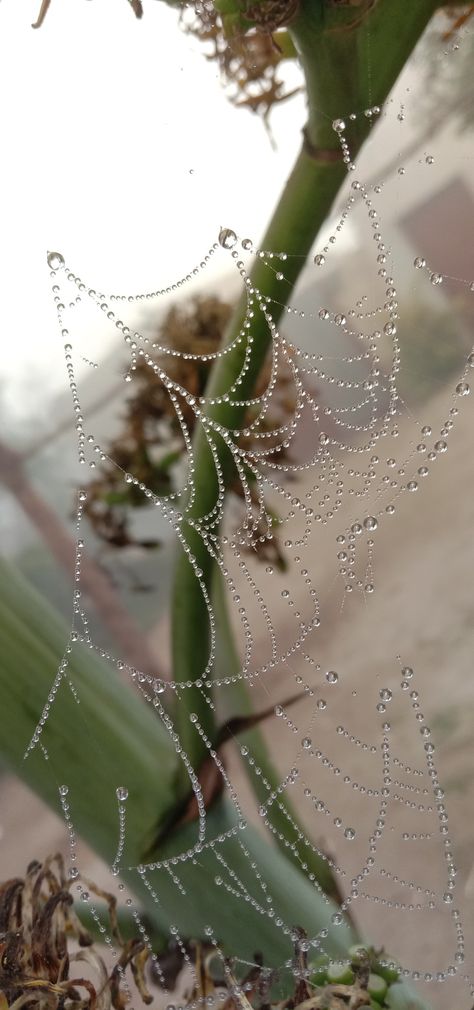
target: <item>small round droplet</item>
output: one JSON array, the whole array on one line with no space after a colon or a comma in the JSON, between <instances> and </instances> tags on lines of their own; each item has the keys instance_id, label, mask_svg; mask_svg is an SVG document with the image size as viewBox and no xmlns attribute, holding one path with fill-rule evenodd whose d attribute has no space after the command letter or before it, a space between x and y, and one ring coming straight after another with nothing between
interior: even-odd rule
<instances>
[{"instance_id":1,"label":"small round droplet","mask_svg":"<svg viewBox=\"0 0 474 1010\"><path fill-rule=\"evenodd\" d=\"M378 522L376 518L371 516L365 518L363 524L366 529L370 531L376 530L378 526Z\"/></svg>"},{"instance_id":2,"label":"small round droplet","mask_svg":"<svg viewBox=\"0 0 474 1010\"><path fill-rule=\"evenodd\" d=\"M426 266L426 262L424 258L419 256L415 258L414 263L415 268L420 269L424 268Z\"/></svg>"},{"instance_id":3,"label":"small round droplet","mask_svg":"<svg viewBox=\"0 0 474 1010\"><path fill-rule=\"evenodd\" d=\"M64 258L61 253L57 252L47 252L47 262L50 269L55 270L62 269L65 264Z\"/></svg>"},{"instance_id":4,"label":"small round droplet","mask_svg":"<svg viewBox=\"0 0 474 1010\"><path fill-rule=\"evenodd\" d=\"M339 678L338 673L332 670L331 670L326 673L326 679L329 684L333 684L337 683Z\"/></svg>"},{"instance_id":5,"label":"small round droplet","mask_svg":"<svg viewBox=\"0 0 474 1010\"><path fill-rule=\"evenodd\" d=\"M456 386L455 390L457 395L461 396L465 396L469 395L470 391L470 387L468 383L464 381L460 381Z\"/></svg>"},{"instance_id":6,"label":"small round droplet","mask_svg":"<svg viewBox=\"0 0 474 1010\"><path fill-rule=\"evenodd\" d=\"M316 254L314 258L314 264L317 266L323 266L325 263L325 258L323 254Z\"/></svg>"},{"instance_id":7,"label":"small round droplet","mask_svg":"<svg viewBox=\"0 0 474 1010\"><path fill-rule=\"evenodd\" d=\"M59 793L62 798L63 796L63 798L67 796L69 791L69 787L66 785L61 785L59 788Z\"/></svg>"},{"instance_id":8,"label":"small round droplet","mask_svg":"<svg viewBox=\"0 0 474 1010\"><path fill-rule=\"evenodd\" d=\"M252 242L250 239L246 238L247 239L243 239L241 244L244 249L249 251L252 247Z\"/></svg>"},{"instance_id":9,"label":"small round droplet","mask_svg":"<svg viewBox=\"0 0 474 1010\"><path fill-rule=\"evenodd\" d=\"M339 134L343 133L346 127L345 121L339 117L332 122L332 127L335 132Z\"/></svg>"},{"instance_id":10,"label":"small round droplet","mask_svg":"<svg viewBox=\"0 0 474 1010\"><path fill-rule=\"evenodd\" d=\"M442 440L439 440L434 444L434 448L438 453L442 453L446 452L448 447L446 441Z\"/></svg>"},{"instance_id":11,"label":"small round droplet","mask_svg":"<svg viewBox=\"0 0 474 1010\"><path fill-rule=\"evenodd\" d=\"M329 442L329 437L325 432L321 432L318 439L320 444L323 445L327 445Z\"/></svg>"},{"instance_id":12,"label":"small round droplet","mask_svg":"<svg viewBox=\"0 0 474 1010\"><path fill-rule=\"evenodd\" d=\"M434 272L430 274L430 281L432 285L437 286L442 284L443 278L441 274Z\"/></svg>"},{"instance_id":13,"label":"small round droplet","mask_svg":"<svg viewBox=\"0 0 474 1010\"><path fill-rule=\"evenodd\" d=\"M312 746L312 742L310 738L308 737L304 737L301 742L303 749L309 750Z\"/></svg>"},{"instance_id":14,"label":"small round droplet","mask_svg":"<svg viewBox=\"0 0 474 1010\"><path fill-rule=\"evenodd\" d=\"M232 249L237 241L237 236L235 232L231 229L227 228L222 228L219 233L218 239L219 243L223 248L228 249Z\"/></svg>"},{"instance_id":15,"label":"small round droplet","mask_svg":"<svg viewBox=\"0 0 474 1010\"><path fill-rule=\"evenodd\" d=\"M432 165L434 163L434 159L432 155L427 155L425 159L425 161L428 165Z\"/></svg>"},{"instance_id":16,"label":"small round droplet","mask_svg":"<svg viewBox=\"0 0 474 1010\"><path fill-rule=\"evenodd\" d=\"M418 488L418 484L415 480L411 480L407 482L407 490L411 492L415 492Z\"/></svg>"},{"instance_id":17,"label":"small round droplet","mask_svg":"<svg viewBox=\"0 0 474 1010\"><path fill-rule=\"evenodd\" d=\"M344 835L346 839L351 840L355 839L356 834L356 830L351 827L346 827L344 831Z\"/></svg>"},{"instance_id":18,"label":"small round droplet","mask_svg":"<svg viewBox=\"0 0 474 1010\"><path fill-rule=\"evenodd\" d=\"M392 691L386 688L387 689L381 689L379 693L380 697L381 698L383 702L389 702L392 698Z\"/></svg>"},{"instance_id":19,"label":"small round droplet","mask_svg":"<svg viewBox=\"0 0 474 1010\"><path fill-rule=\"evenodd\" d=\"M116 790L116 794L117 798L120 802L124 802L127 800L128 796L128 789L124 786L119 786Z\"/></svg>"}]
</instances>

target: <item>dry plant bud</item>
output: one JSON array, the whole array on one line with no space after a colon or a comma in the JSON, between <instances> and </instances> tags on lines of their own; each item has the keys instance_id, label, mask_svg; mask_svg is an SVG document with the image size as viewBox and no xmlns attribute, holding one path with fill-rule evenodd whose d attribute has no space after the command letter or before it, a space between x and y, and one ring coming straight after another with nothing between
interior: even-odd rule
<instances>
[{"instance_id":1,"label":"dry plant bud","mask_svg":"<svg viewBox=\"0 0 474 1010\"><path fill-rule=\"evenodd\" d=\"M62 856L57 854L48 858L42 863L34 861L28 866L25 878L13 878L0 884L0 1010L110 1010L124 1010L132 996L125 970L130 966L132 979L144 1003L148 1004L153 1000L146 986L144 973L149 951L141 939L123 940L119 931L116 912L116 899L89 881L84 880L88 890L104 900L109 908L110 936L120 953L112 972L108 971L99 949L75 912L71 890L73 880L66 878Z\"/></svg>"}]
</instances>

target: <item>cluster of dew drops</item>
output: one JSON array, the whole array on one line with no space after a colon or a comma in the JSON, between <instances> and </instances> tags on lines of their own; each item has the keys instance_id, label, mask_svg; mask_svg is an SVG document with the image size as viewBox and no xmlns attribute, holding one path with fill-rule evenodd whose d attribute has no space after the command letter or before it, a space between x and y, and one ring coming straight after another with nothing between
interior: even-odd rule
<instances>
[{"instance_id":1,"label":"cluster of dew drops","mask_svg":"<svg viewBox=\"0 0 474 1010\"><path fill-rule=\"evenodd\" d=\"M406 460L381 452L380 446L397 440L400 403L396 386L402 354L397 334L398 298L395 278L389 273L390 249L385 245L377 202L380 185L370 190L358 179L346 135L346 122L338 118L333 124L350 178L349 194L327 244L314 255L314 267L323 269L356 203L364 205L373 240L373 264L381 301L370 310L364 297L344 313L321 306L309 313L287 304L285 269L291 254L258 248L225 226L198 264L174 283L159 290L133 295L100 293L69 269L59 251L47 255L75 418L79 463L94 469L101 460L120 468L87 428L75 372L78 359L97 369L97 364L75 352L68 320L83 297L94 303L121 335L130 360L123 381L132 383L139 359L152 369L168 392L187 448L187 472L181 489L159 498L131 473L123 472L124 481L135 486L168 523L185 552L207 603L210 638L209 659L198 680L176 684L141 672L93 643L81 590L81 565L85 544L82 522L86 490L78 491L75 581L70 639L26 755L39 745L48 760L41 734L63 679L80 702L67 666L75 642L88 646L129 676L160 717L185 768L196 799L199 819L196 844L173 858L126 867L127 785L117 785L117 845L110 864L114 878L126 869L137 874L153 899L159 903L159 874L166 873L184 900L187 892L179 876L179 865L208 850L217 862L214 886L249 903L257 914L267 918L295 944L299 939L292 923L284 922L265 879L264 867L256 865L245 843L246 822L235 786L195 713L189 719L220 771L237 814L237 824L216 838L209 837L205 803L200 785L161 695L168 690L178 701L183 692L196 685L209 707L218 688L243 680L251 687L260 679L270 694L269 673L285 667L314 712L304 733L285 704L275 703L274 713L294 739L294 762L275 790L247 746L240 746L241 756L257 774L268 796L258 809L265 825L283 844L323 899L328 902L306 860L312 853L326 860L346 892L340 911L329 913L333 926L344 923L343 912L363 897L391 908L430 909L436 917L443 905L450 909L456 944L453 956L437 973L403 965L401 976L440 983L463 970L465 943L460 911L453 907L456 871L443 792L434 761L435 750L410 667L401 665L400 691L407 700L422 741L423 770L410 767L393 751L388 713L395 689L381 688L375 708L379 736L376 744L362 741L342 724L333 730L353 748L367 752L380 766L380 788L368 788L337 767L312 739L310 727L330 709L326 695L342 680L335 670L323 671L311 651L322 621L311 546L316 531L334 521L348 501L353 505L351 522L335 535L335 571L342 584L343 600L358 593L367 598L375 591L375 546L379 524L392 521L402 496L415 494L448 448L461 402L470 392L469 373L474 367L474 348L452 390L451 406L438 432L422 424ZM123 322L126 307L177 293L202 272L216 255L227 255L240 276L247 300L242 326L232 341L214 353L199 355L164 346ZM333 813L305 779L309 761L378 805L364 863L349 882L346 871L300 831L285 806L286 793L298 783L311 810L340 830L346 842L356 839L357 829ZM396 802L435 818L442 845L446 889L440 892L401 878L377 860L391 803ZM196 533L219 568L241 628L243 649L241 669L229 676L215 676L216 619L204 575L189 543ZM279 528L289 531L283 545L291 558L292 578L280 591L280 604L290 615L290 642L281 643L265 586L276 577L275 567L267 563L261 576L247 556L258 541L272 540L276 529L263 492L278 500ZM195 397L167 373L165 363L168 357L219 362L230 354L238 364L233 382L218 395ZM347 367L345 378L333 374L332 357L304 350L287 335L294 317L315 320L350 337L355 351L337 360ZM203 430L214 461L217 492L211 508L198 515L195 458L182 404L190 405ZM268 386L259 396L245 396L246 375L251 365L255 320L267 326L272 361ZM225 485L220 461L222 442L232 457L242 488L244 519L230 534L224 521ZM266 422L281 367L291 374L294 392L293 414L270 432ZM402 902L367 895L367 879L376 873L417 895L418 900ZM70 877L75 880L79 875L68 785L59 786L59 799L70 842ZM225 858L226 843L234 838L249 864L255 887L251 892ZM309 457L296 463L288 453L304 419L310 419L313 433ZM253 411L245 429L222 424L222 404ZM255 285L248 258L272 274L271 297ZM299 843L289 841L275 826L272 814L276 808L283 812ZM428 282L439 287L444 276L417 256L413 269L426 272ZM113 943L86 889L76 883L112 951ZM268 636L267 660L254 663L256 629ZM328 929L304 940L305 950L323 951ZM178 928L170 928L191 972L195 971ZM337 390L350 390L355 399L351 406L337 404ZM404 841L428 841L433 829L403 836ZM296 656L308 669L308 682L291 668ZM149 942L142 920L126 897L142 938ZM218 939L211 925L204 926L205 938L219 950ZM314 389L313 379L330 394L331 407ZM390 350L390 368L381 371L382 347ZM251 448L242 448L241 435L252 436ZM364 115L376 118L381 109L372 107ZM462 976L474 995L470 976ZM274 318L286 320L280 329Z\"/></svg>"}]
</instances>

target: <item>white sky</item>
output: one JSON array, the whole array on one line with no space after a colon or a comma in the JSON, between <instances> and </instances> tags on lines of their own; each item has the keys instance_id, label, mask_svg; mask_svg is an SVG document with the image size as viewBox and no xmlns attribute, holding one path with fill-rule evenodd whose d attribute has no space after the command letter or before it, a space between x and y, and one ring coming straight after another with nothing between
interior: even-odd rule
<instances>
[{"instance_id":1,"label":"white sky","mask_svg":"<svg viewBox=\"0 0 474 1010\"><path fill-rule=\"evenodd\" d=\"M72 268L99 290L127 292L152 290L172 282L200 259L224 223L257 239L265 225L298 148L304 113L303 101L296 99L272 118L279 151L273 152L261 121L244 110L233 110L220 87L215 65L204 60L200 47L177 27L177 14L163 3L146 0L143 20L136 20L126 0L53 0L42 28L34 32L29 25L37 16L40 0L2 0L0 11L0 90L4 97L0 111L2 218L0 261L2 283L2 394L11 409L22 412L21 399L37 378L41 393L64 382L62 354L49 294L49 279L45 261L45 249L61 249Z\"/></svg>"}]
</instances>

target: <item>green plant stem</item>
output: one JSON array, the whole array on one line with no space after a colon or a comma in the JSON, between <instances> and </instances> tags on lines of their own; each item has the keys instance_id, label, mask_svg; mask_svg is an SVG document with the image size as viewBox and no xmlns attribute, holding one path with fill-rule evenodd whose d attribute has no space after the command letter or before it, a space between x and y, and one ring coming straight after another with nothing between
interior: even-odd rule
<instances>
[{"instance_id":1,"label":"green plant stem","mask_svg":"<svg viewBox=\"0 0 474 1010\"><path fill-rule=\"evenodd\" d=\"M286 792L282 792L268 807L267 816L274 831L274 840L286 856L289 852L290 846L294 847L298 861L294 864L307 876L312 874L325 893L339 904L341 895L328 860L316 852L306 841L306 833ZM262 730L258 726L240 733L236 745L247 747L253 760L251 764L243 758L243 768L251 783L256 798L259 803L268 803L270 793L279 790L281 778L272 761ZM216 676L230 678L241 670L241 661L237 652L226 606L225 589L220 572L216 568L213 583L213 599L217 633ZM253 711L252 703L244 680L240 679L225 686L223 693L226 717L251 715Z\"/></svg>"},{"instance_id":2,"label":"green plant stem","mask_svg":"<svg viewBox=\"0 0 474 1010\"><path fill-rule=\"evenodd\" d=\"M316 4L306 0L290 30L304 68L308 99L308 121L305 134L313 150L310 155L306 144L300 152L261 245L268 251L288 253L284 266L284 283L257 258L251 273L251 283L263 295L275 300L272 306L273 322L278 323L317 235L347 174L342 160L328 160L328 152L340 151L340 142L332 126L333 119L357 110L356 123L348 122L347 139L354 158L370 129L370 121L363 112L367 105L382 104L437 5L431 0L420 0L407 6L398 0L381 0L357 27L351 27L360 13L359 8ZM173 675L177 683L197 682L201 678L210 654L208 604L187 555L180 549L176 564L172 611ZM198 769L206 753L205 744L188 719L191 712L197 712L208 736L215 738L216 728L213 714L197 686L183 690L175 715L178 733L194 767ZM202 423L197 426L194 442L194 502L182 504L186 518L194 521L213 509L217 493L215 464ZM254 317L252 327L252 356L238 394L243 399L251 395L272 339L267 323L260 310ZM241 343L216 362L205 394L210 398L224 395L241 371L246 349ZM199 570L209 599L214 564L204 539L184 521L183 534L188 548ZM210 416L222 426L233 431L242 425L244 409L229 402L208 408ZM227 344L235 341L242 327L248 302L245 291L237 306L226 337ZM226 483L232 474L230 454L222 441L217 447Z\"/></svg>"}]
</instances>

